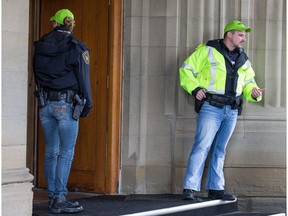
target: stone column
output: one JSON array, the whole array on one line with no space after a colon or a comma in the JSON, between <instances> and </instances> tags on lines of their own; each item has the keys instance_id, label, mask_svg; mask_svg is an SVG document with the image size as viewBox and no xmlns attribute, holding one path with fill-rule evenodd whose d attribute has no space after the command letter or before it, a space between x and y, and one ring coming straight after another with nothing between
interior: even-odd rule
<instances>
[{"instance_id":1,"label":"stone column","mask_svg":"<svg viewBox=\"0 0 288 216\"><path fill-rule=\"evenodd\" d=\"M29 0L21 0L7 1L2 1L2 92L2 215L17 216L25 216L32 215L32 202L33 198L32 185L33 176L31 175L26 167L26 151L27 111L27 97L28 75L28 53L29 11Z\"/></svg>"}]
</instances>

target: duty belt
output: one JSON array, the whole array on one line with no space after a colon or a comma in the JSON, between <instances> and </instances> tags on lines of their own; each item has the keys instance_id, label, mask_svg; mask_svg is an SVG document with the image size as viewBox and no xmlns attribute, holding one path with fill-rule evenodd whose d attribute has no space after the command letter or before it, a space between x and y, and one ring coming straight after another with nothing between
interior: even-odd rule
<instances>
[{"instance_id":1,"label":"duty belt","mask_svg":"<svg viewBox=\"0 0 288 216\"><path fill-rule=\"evenodd\" d=\"M210 103L209 104L214 106L216 107L223 108L223 106L227 105L231 106L232 109L238 109L242 107L243 101L241 96L236 97L223 95L215 94L206 93L206 101Z\"/></svg>"},{"instance_id":2,"label":"duty belt","mask_svg":"<svg viewBox=\"0 0 288 216\"><path fill-rule=\"evenodd\" d=\"M47 91L47 99L51 101L57 101L64 100L68 103L72 103L73 101L73 100L75 93L71 90L67 90L63 91Z\"/></svg>"}]
</instances>

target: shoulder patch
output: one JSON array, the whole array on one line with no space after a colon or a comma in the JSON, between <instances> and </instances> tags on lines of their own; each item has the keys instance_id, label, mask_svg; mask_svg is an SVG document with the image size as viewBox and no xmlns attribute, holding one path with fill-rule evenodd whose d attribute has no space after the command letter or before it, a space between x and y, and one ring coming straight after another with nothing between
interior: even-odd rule
<instances>
[{"instance_id":1,"label":"shoulder patch","mask_svg":"<svg viewBox=\"0 0 288 216\"><path fill-rule=\"evenodd\" d=\"M82 53L82 57L85 63L89 65L89 58L90 60L89 52L87 49L86 51Z\"/></svg>"}]
</instances>

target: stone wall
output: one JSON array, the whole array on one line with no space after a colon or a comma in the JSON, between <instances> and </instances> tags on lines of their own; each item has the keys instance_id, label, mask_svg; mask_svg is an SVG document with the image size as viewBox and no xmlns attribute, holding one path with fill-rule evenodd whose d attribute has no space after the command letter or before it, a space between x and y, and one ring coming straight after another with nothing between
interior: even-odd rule
<instances>
[{"instance_id":1,"label":"stone wall","mask_svg":"<svg viewBox=\"0 0 288 216\"><path fill-rule=\"evenodd\" d=\"M183 180L188 158L193 142L196 124L196 115L194 111L194 99L179 87L178 71L183 62L193 51L198 44L209 40L223 37L223 30L227 22L234 19L239 19L254 30L247 35L246 51L256 72L256 80L259 86L266 88L262 102L255 104L245 103L243 114L239 118L235 132L228 146L225 166L226 188L237 195L246 196L285 196L286 190L286 53L286 0L237 0L233 1L225 0L125 0L124 37L123 106L123 131L121 147L122 168L121 193L181 193Z\"/></svg>"},{"instance_id":2,"label":"stone wall","mask_svg":"<svg viewBox=\"0 0 288 216\"><path fill-rule=\"evenodd\" d=\"M2 215L6 215L25 216L32 215L32 202L33 198L32 185L33 176L29 174L29 170L26 167L26 147L27 117L27 94L28 72L28 58L29 0L6 0L2 2Z\"/></svg>"}]
</instances>

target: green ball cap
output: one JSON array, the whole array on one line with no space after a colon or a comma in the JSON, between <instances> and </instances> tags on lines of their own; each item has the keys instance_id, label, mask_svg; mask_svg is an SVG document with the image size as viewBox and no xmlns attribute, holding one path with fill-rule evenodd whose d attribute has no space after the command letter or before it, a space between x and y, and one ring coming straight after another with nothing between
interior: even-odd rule
<instances>
[{"instance_id":1,"label":"green ball cap","mask_svg":"<svg viewBox=\"0 0 288 216\"><path fill-rule=\"evenodd\" d=\"M50 19L50 21L55 21L60 24L63 25L64 25L64 20L67 16L68 17L72 19L74 19L74 15L73 14L70 10L66 9L62 9L58 11L57 11L54 16L53 15Z\"/></svg>"},{"instance_id":2,"label":"green ball cap","mask_svg":"<svg viewBox=\"0 0 288 216\"><path fill-rule=\"evenodd\" d=\"M241 31L251 32L252 30L251 28L247 27L241 22L237 20L236 20L229 22L226 26L224 30L224 34L225 33L232 30Z\"/></svg>"}]
</instances>

